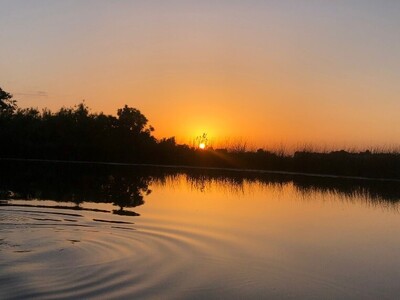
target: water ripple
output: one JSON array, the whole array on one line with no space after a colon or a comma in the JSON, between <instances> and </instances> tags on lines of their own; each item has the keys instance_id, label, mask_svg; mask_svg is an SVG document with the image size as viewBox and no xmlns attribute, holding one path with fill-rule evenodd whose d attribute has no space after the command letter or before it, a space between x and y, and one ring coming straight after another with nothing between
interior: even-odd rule
<instances>
[{"instance_id":1,"label":"water ripple","mask_svg":"<svg viewBox=\"0 0 400 300\"><path fill-rule=\"evenodd\" d=\"M59 211L34 209L30 210L14 208L0 210L0 229L2 236L0 243L1 258L0 265L1 298L11 299L24 298L44 299L63 298L96 298L100 296L107 299L116 298L148 297L153 298L157 293L177 297L176 290L170 287L177 287L188 280L192 273L192 268L200 267L191 261L194 256L202 255L207 258L207 253L211 253L218 237L209 235L198 229L188 227L184 229L171 226L153 225L150 219L149 224L141 224L137 226L126 217L94 215L91 213L79 215ZM198 277L195 282L199 285L202 279Z\"/></svg>"},{"instance_id":2,"label":"water ripple","mask_svg":"<svg viewBox=\"0 0 400 300\"><path fill-rule=\"evenodd\" d=\"M251 231L243 231L240 225L232 229L227 224L211 218L179 219L160 214L137 217L108 213L97 210L84 210L77 214L71 214L65 208L43 207L15 207L1 206L0 211L0 299L170 299L260 299L291 299L295 298L320 299L329 294L330 298L365 299L384 298L384 293L377 290L370 294L339 278L329 255L322 260L326 264L315 264L316 258L310 256L310 250L290 249L297 245L280 235L274 235L269 231L258 233ZM312 255L320 255L320 251L314 251ZM391 276L395 282L396 276Z\"/></svg>"}]
</instances>

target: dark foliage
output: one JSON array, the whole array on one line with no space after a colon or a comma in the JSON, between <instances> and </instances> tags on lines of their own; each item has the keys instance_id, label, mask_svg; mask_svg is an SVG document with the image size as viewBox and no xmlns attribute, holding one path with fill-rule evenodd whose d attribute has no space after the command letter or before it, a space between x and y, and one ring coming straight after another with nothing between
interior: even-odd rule
<instances>
[{"instance_id":1,"label":"dark foliage","mask_svg":"<svg viewBox=\"0 0 400 300\"><path fill-rule=\"evenodd\" d=\"M0 115L9 115L13 113L15 111L16 107L16 100L13 100L13 96L10 94L6 92L1 88L0 89Z\"/></svg>"},{"instance_id":2,"label":"dark foliage","mask_svg":"<svg viewBox=\"0 0 400 300\"><path fill-rule=\"evenodd\" d=\"M12 95L0 89L0 158L16 158L79 161L93 161L149 164L182 165L205 167L252 169L312 173L375 178L393 178L400 179L400 152L384 153L334 151L329 153L297 152L293 155L287 155L266 151L262 149L255 151L245 151L245 148L232 151L225 149L210 149L204 150L177 144L173 137L157 140L152 134L154 129L149 125L146 117L137 109L125 106L117 111L117 116L108 115L101 113L91 113L88 107L83 103L71 108L62 108L56 112L46 110L40 111L34 108L19 109Z\"/></svg>"}]
</instances>

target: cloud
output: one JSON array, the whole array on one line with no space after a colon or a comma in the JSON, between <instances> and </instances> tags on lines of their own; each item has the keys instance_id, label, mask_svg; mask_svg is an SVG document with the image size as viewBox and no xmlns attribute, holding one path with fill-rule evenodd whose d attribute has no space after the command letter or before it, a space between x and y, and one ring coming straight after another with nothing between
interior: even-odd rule
<instances>
[{"instance_id":1,"label":"cloud","mask_svg":"<svg viewBox=\"0 0 400 300\"><path fill-rule=\"evenodd\" d=\"M39 97L48 97L48 93L45 91L30 91L28 92L20 92L14 93L14 96L22 96Z\"/></svg>"}]
</instances>

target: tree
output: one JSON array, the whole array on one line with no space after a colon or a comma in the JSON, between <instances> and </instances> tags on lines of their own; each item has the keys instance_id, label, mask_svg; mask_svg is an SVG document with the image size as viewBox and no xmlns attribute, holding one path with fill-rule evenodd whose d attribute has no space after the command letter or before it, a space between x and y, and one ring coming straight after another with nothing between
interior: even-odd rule
<instances>
[{"instance_id":1,"label":"tree","mask_svg":"<svg viewBox=\"0 0 400 300\"><path fill-rule=\"evenodd\" d=\"M132 132L139 134L139 133L144 132L149 133L154 130L151 126L147 127L147 123L148 121L146 117L138 110L134 108L128 107L126 104L125 106L117 111L119 125L121 128L125 128Z\"/></svg>"},{"instance_id":2,"label":"tree","mask_svg":"<svg viewBox=\"0 0 400 300\"><path fill-rule=\"evenodd\" d=\"M9 93L0 88L0 114L4 115L8 115L14 113L17 108L16 102L17 101L11 98L13 98L12 94Z\"/></svg>"}]
</instances>

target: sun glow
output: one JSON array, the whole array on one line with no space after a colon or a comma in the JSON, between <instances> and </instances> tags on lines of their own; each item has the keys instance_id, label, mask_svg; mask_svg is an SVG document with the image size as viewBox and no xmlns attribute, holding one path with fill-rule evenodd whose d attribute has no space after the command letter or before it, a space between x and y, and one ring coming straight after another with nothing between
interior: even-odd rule
<instances>
[{"instance_id":1,"label":"sun glow","mask_svg":"<svg viewBox=\"0 0 400 300\"><path fill-rule=\"evenodd\" d=\"M199 146L200 149L205 149L206 146L205 143L200 143Z\"/></svg>"}]
</instances>

